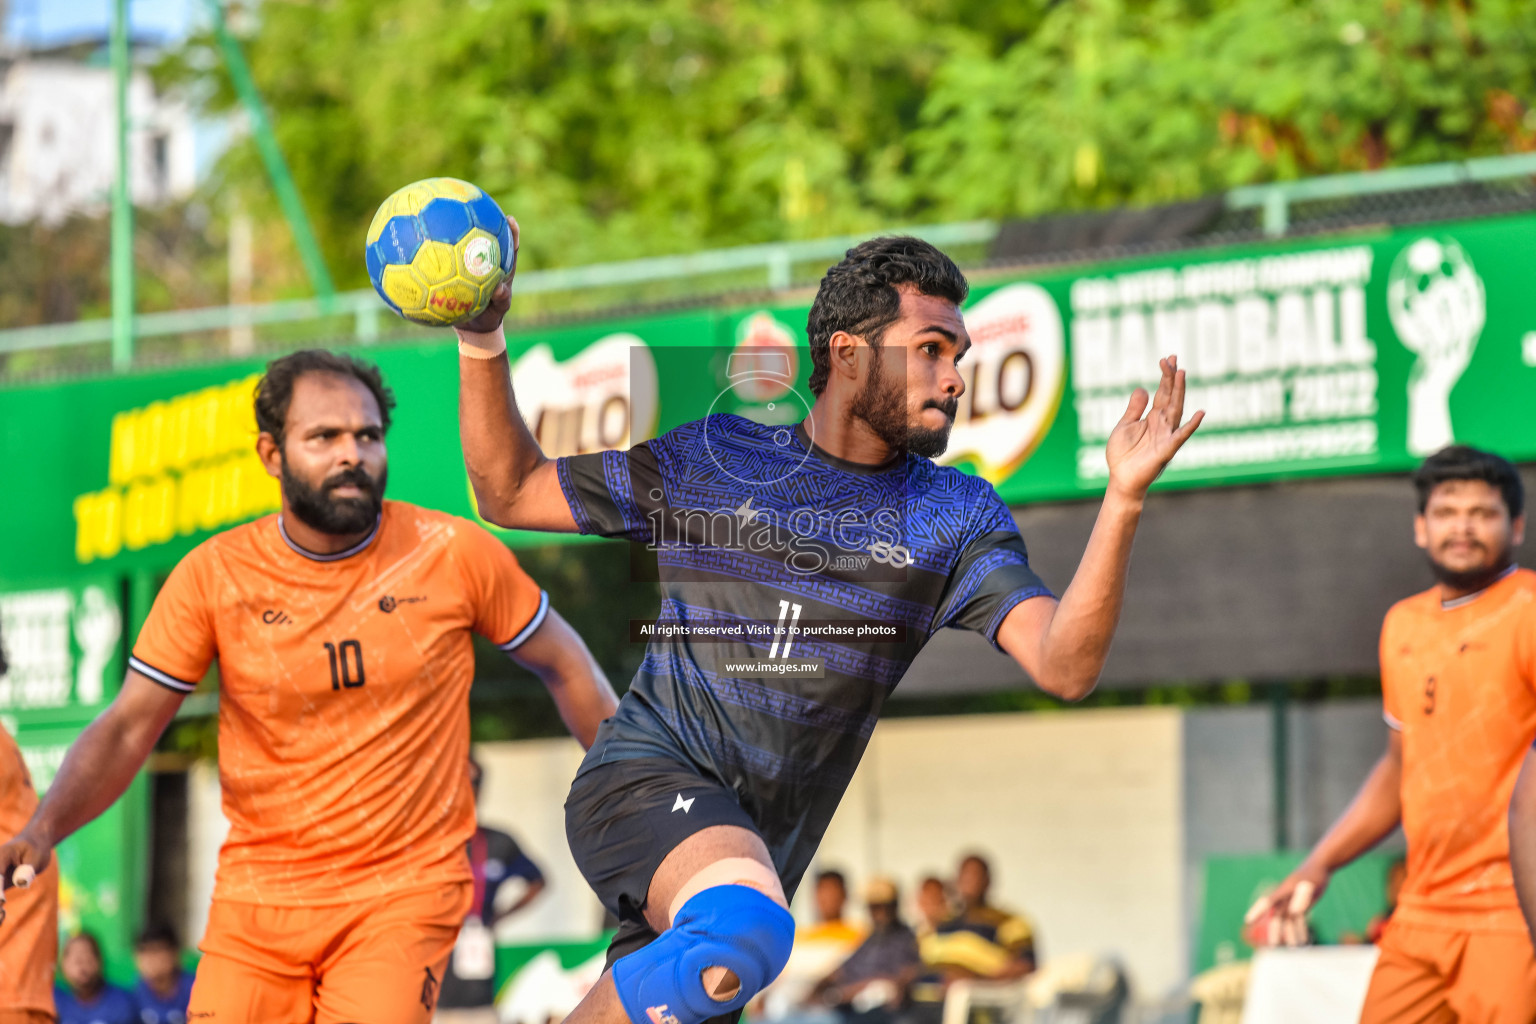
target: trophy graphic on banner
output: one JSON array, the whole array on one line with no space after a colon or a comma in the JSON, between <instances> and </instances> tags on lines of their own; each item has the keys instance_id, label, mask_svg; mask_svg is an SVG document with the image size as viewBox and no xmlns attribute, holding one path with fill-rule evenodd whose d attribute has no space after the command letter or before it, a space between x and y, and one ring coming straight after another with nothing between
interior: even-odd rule
<instances>
[{"instance_id":1,"label":"trophy graphic on banner","mask_svg":"<svg viewBox=\"0 0 1536 1024\"><path fill-rule=\"evenodd\" d=\"M117 606L109 597L104 589L98 586L89 586L84 589L75 611L74 626L75 638L81 649L81 656L76 667L76 699L81 705L90 706L100 702L104 695L104 675L106 667L116 651L121 632L121 615Z\"/></svg>"},{"instance_id":2,"label":"trophy graphic on banner","mask_svg":"<svg viewBox=\"0 0 1536 1024\"><path fill-rule=\"evenodd\" d=\"M1484 286L1463 248L1453 239L1444 237L1418 239L1398 254L1389 273L1386 301L1391 322L1401 342L1418 357L1409 375L1407 448L1415 456L1426 456L1455 441L1449 403L1450 393L1468 366L1486 320L1486 296Z\"/></svg>"}]
</instances>

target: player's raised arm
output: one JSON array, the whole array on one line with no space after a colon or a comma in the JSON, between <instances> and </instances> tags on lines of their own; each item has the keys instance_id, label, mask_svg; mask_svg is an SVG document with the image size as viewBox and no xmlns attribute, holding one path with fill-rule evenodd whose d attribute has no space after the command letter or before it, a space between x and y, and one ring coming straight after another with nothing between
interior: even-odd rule
<instances>
[{"instance_id":1,"label":"player's raised arm","mask_svg":"<svg viewBox=\"0 0 1536 1024\"><path fill-rule=\"evenodd\" d=\"M617 697L579 634L551 607L541 623L531 636L509 653L512 659L539 677L552 697L567 728L585 749L590 749L600 724L614 713L617 707Z\"/></svg>"},{"instance_id":2,"label":"player's raised arm","mask_svg":"<svg viewBox=\"0 0 1536 1024\"><path fill-rule=\"evenodd\" d=\"M54 846L101 814L124 793L187 695L159 684L134 669L128 669L122 689L109 707L81 733L71 746L51 786L24 830L0 848L0 879L6 889L15 883L16 871L26 865L34 874L47 868Z\"/></svg>"},{"instance_id":3,"label":"player's raised arm","mask_svg":"<svg viewBox=\"0 0 1536 1024\"><path fill-rule=\"evenodd\" d=\"M1203 410L1183 421L1185 377L1174 356L1160 360L1161 379L1156 394L1150 398L1138 387L1106 446L1111 481L1076 574L1058 602L1046 597L1022 601L1009 612L997 634L998 645L1015 659L1044 690L1069 700L1082 699L1097 685L1121 611L1132 544L1148 488L1203 420Z\"/></svg>"},{"instance_id":4,"label":"player's raised arm","mask_svg":"<svg viewBox=\"0 0 1536 1024\"><path fill-rule=\"evenodd\" d=\"M578 526L561 490L554 462L545 456L519 412L511 383L502 319L511 304L511 275L495 291L491 302L481 314L455 328L459 338L460 362L460 432L466 465L481 517L500 526L556 532L575 532ZM519 230L515 220L509 217L515 248L519 243Z\"/></svg>"},{"instance_id":5,"label":"player's raised arm","mask_svg":"<svg viewBox=\"0 0 1536 1024\"><path fill-rule=\"evenodd\" d=\"M1515 886L1528 929L1536 938L1536 747L1528 751L1514 790L1509 812L1510 859Z\"/></svg>"}]
</instances>

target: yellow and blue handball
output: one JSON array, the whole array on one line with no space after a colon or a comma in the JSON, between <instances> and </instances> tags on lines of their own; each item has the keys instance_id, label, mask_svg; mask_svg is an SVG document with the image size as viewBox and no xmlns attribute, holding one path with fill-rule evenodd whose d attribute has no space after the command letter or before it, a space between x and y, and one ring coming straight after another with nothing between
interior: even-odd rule
<instances>
[{"instance_id":1,"label":"yellow and blue handball","mask_svg":"<svg viewBox=\"0 0 1536 1024\"><path fill-rule=\"evenodd\" d=\"M367 232L366 264L374 288L389 307L408 320L430 326L447 326L473 318L485 309L495 288L514 269L515 255L509 224L497 203L477 186L455 178L439 177L415 182L396 191L382 203Z\"/></svg>"}]
</instances>

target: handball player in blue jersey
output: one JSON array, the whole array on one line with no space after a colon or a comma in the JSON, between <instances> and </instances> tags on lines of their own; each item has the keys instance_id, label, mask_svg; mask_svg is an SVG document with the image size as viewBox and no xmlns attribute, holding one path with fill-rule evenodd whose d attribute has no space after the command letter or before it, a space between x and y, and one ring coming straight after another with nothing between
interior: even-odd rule
<instances>
[{"instance_id":1,"label":"handball player in blue jersey","mask_svg":"<svg viewBox=\"0 0 1536 1024\"><path fill-rule=\"evenodd\" d=\"M733 1016L784 967L794 936L787 906L858 764L883 704L925 642L944 626L977 631L1010 656L1042 689L1070 700L1088 695L1098 681L1120 612L1133 537L1149 486L1199 424L1200 412L1183 422L1184 373L1165 358L1155 396L1137 388L1107 444L1108 490L1077 572L1058 600L1032 571L1013 517L987 481L932 462L944 450L965 383L957 366L971 344L961 312L969 284L949 257L918 238L886 237L860 244L825 274L808 319L814 406L798 426L765 426L734 415L712 415L630 448L549 460L523 421L512 390L501 324L512 290L503 284L485 313L459 327L462 445L481 514L501 526L632 539L656 549L663 592L659 632L615 715L603 724L573 784L565 809L572 854L591 887L620 921L606 973L568 1019L581 1024L696 1024ZM875 636L857 634L860 624L883 627Z\"/></svg>"}]
</instances>

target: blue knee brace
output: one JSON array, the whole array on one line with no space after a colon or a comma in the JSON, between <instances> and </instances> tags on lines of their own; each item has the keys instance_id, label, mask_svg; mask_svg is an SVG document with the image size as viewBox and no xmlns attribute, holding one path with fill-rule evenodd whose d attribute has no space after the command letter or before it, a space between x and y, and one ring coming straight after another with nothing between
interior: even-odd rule
<instances>
[{"instance_id":1,"label":"blue knee brace","mask_svg":"<svg viewBox=\"0 0 1536 1024\"><path fill-rule=\"evenodd\" d=\"M704 889L680 907L671 928L647 946L614 962L612 974L619 998L632 1024L700 1024L708 1018L741 1009L783 970L793 945L794 921L791 914L761 892L744 885L730 884ZM700 975L710 966L730 970L740 982L740 990L729 1000L715 1000L705 989Z\"/></svg>"}]
</instances>

